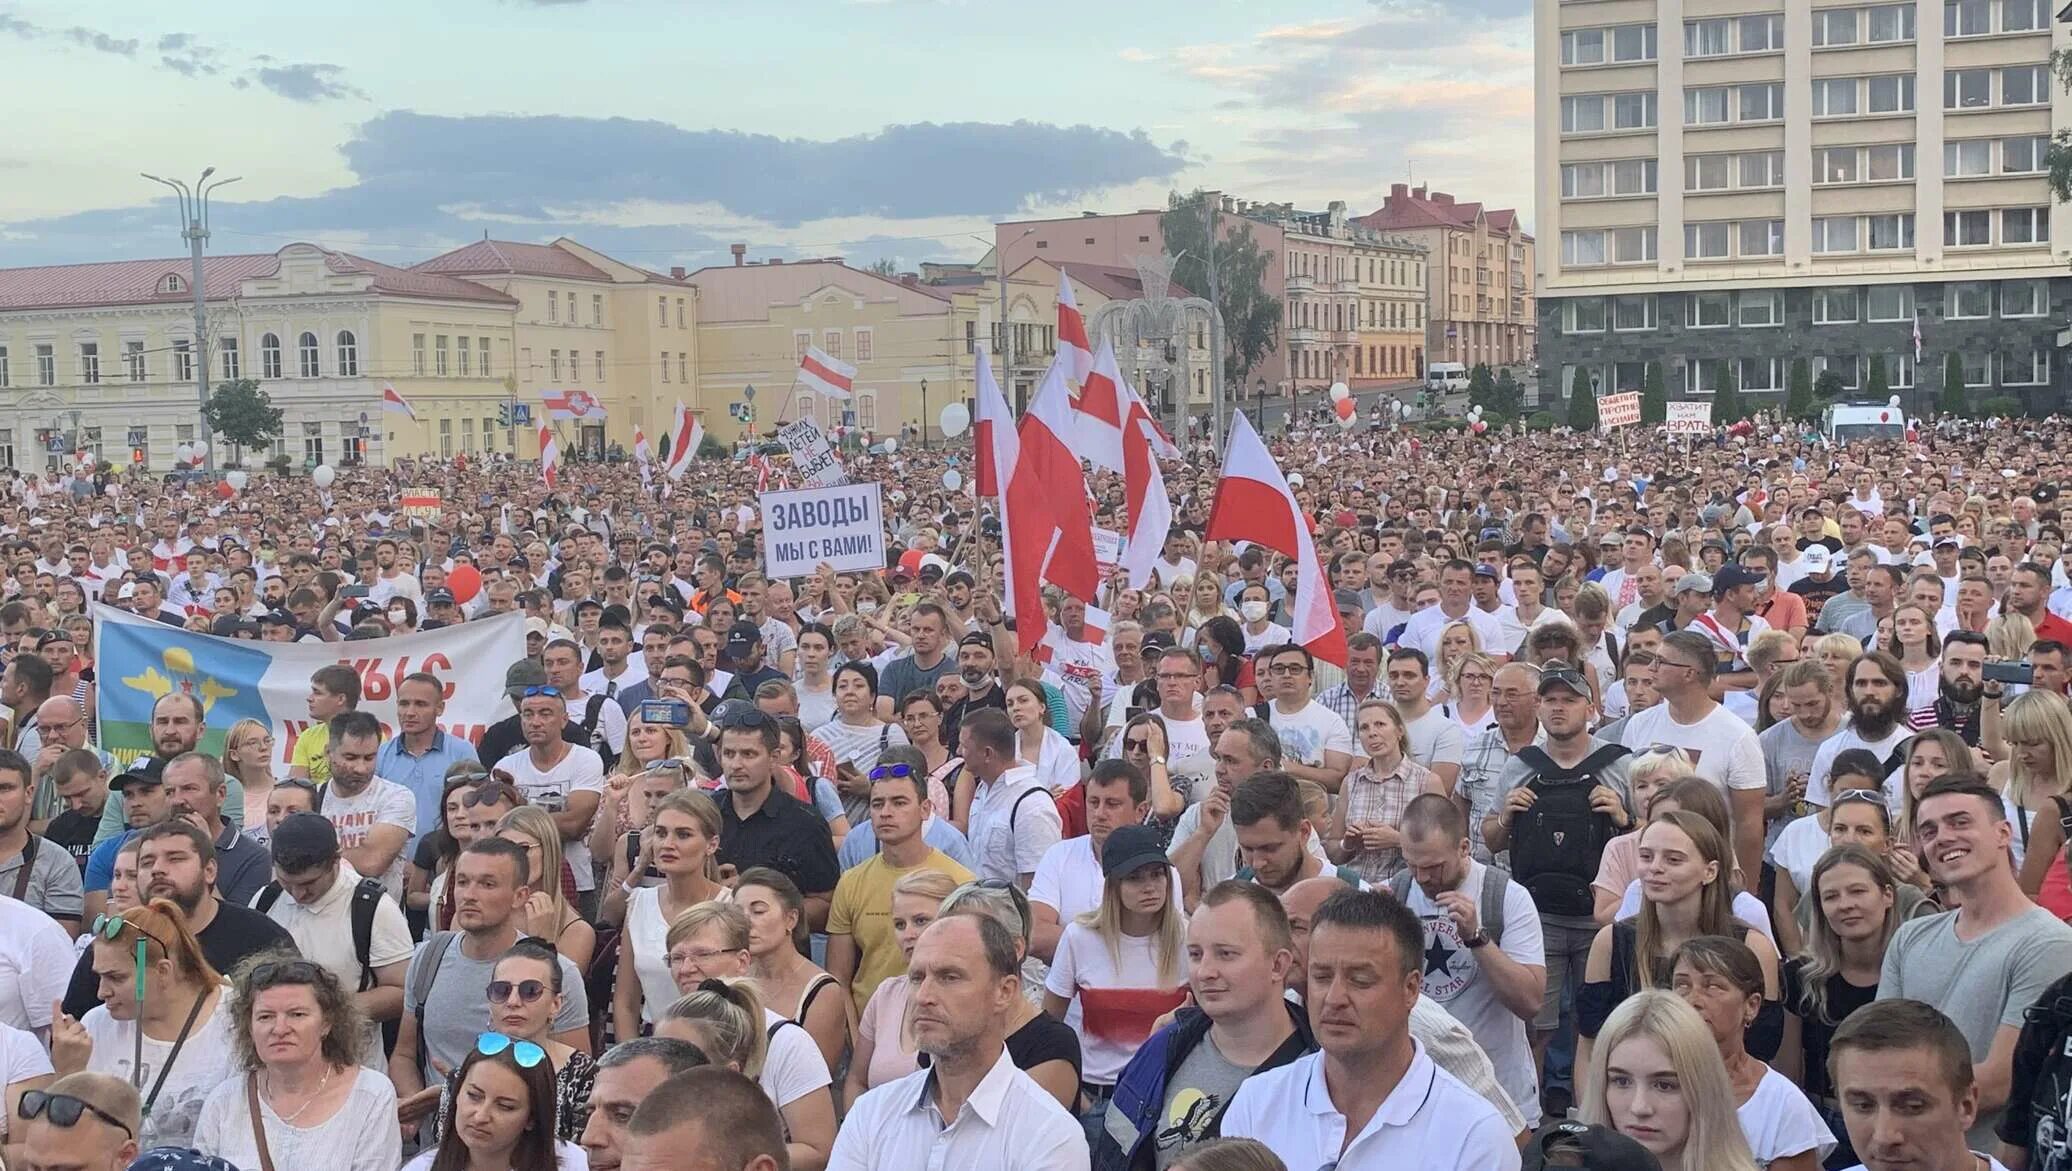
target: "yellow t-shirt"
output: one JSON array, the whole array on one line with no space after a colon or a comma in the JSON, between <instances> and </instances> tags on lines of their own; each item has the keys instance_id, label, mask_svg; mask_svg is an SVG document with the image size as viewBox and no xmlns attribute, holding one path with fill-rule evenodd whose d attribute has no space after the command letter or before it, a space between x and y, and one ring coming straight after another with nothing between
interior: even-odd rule
<instances>
[{"instance_id":1,"label":"yellow t-shirt","mask_svg":"<svg viewBox=\"0 0 2072 1171\"><path fill-rule=\"evenodd\" d=\"M297 736L291 755L291 765L307 768L309 778L313 783L320 784L327 782L329 777L328 755L328 744L329 730L328 723L319 723L306 729Z\"/></svg>"},{"instance_id":2,"label":"yellow t-shirt","mask_svg":"<svg viewBox=\"0 0 2072 1171\"><path fill-rule=\"evenodd\" d=\"M912 870L933 869L948 874L960 884L974 880L975 875L941 851L932 849L926 860L913 868L893 868L880 853L843 874L833 892L827 928L829 935L850 935L859 952L858 970L852 984L852 994L860 1012L880 982L903 973L906 963L892 925L890 901L894 884Z\"/></svg>"}]
</instances>

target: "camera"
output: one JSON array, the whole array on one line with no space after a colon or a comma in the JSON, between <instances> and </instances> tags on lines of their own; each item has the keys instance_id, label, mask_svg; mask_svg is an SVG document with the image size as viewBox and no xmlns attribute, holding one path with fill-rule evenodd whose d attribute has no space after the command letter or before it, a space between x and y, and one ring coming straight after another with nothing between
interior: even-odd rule
<instances>
[{"instance_id":1,"label":"camera","mask_svg":"<svg viewBox=\"0 0 2072 1171\"><path fill-rule=\"evenodd\" d=\"M642 723L677 728L687 728L690 716L690 707L687 701L679 699L645 699L639 705L638 712Z\"/></svg>"}]
</instances>

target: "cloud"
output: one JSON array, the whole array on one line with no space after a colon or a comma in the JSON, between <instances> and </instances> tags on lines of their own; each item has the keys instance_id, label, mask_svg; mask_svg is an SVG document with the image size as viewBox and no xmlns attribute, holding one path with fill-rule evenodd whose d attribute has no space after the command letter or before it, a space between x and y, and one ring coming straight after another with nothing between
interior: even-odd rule
<instances>
[{"instance_id":1,"label":"cloud","mask_svg":"<svg viewBox=\"0 0 2072 1171\"><path fill-rule=\"evenodd\" d=\"M260 54L232 80L232 86L242 89L256 85L291 101L307 103L346 98L365 98L366 94L343 80L344 72L339 66L319 63L288 63ZM145 43L143 39L119 37L81 25L62 29L45 26L5 13L0 13L0 32L25 40L59 40L102 53L135 59ZM159 67L189 78L220 75L226 69L221 51L189 33L166 33L152 41ZM562 3L568 0L529 0L533 3Z\"/></svg>"},{"instance_id":2,"label":"cloud","mask_svg":"<svg viewBox=\"0 0 2072 1171\"><path fill-rule=\"evenodd\" d=\"M340 150L354 182L317 194L216 205L221 248L270 249L297 238L337 244L356 239L377 259L403 264L492 231L505 238L548 240L564 233L642 264L724 262L726 245L736 240L818 254L845 250L845 241L898 240L898 255L916 255L915 237L974 232L988 236L991 221L1146 184L1163 185L1194 162L1184 141L1161 145L1141 131L1028 122L899 124L837 140L810 140L635 120L542 116L449 117L403 111L382 114L362 124ZM0 225L32 233L40 247L9 249L26 263L154 254L163 250L163 209L147 205Z\"/></svg>"},{"instance_id":3,"label":"cloud","mask_svg":"<svg viewBox=\"0 0 2072 1171\"><path fill-rule=\"evenodd\" d=\"M249 77L261 87L289 100L306 103L345 98L367 98L364 92L340 80L344 72L340 66L318 63L303 63L258 67Z\"/></svg>"},{"instance_id":4,"label":"cloud","mask_svg":"<svg viewBox=\"0 0 2072 1171\"><path fill-rule=\"evenodd\" d=\"M212 47L203 44L191 33L173 33L161 36L155 45L161 66L188 77L217 74L221 71L220 54Z\"/></svg>"},{"instance_id":5,"label":"cloud","mask_svg":"<svg viewBox=\"0 0 2072 1171\"><path fill-rule=\"evenodd\" d=\"M134 39L119 39L97 30L75 26L65 30L63 35L75 43L99 51L127 57L134 57L141 43Z\"/></svg>"}]
</instances>

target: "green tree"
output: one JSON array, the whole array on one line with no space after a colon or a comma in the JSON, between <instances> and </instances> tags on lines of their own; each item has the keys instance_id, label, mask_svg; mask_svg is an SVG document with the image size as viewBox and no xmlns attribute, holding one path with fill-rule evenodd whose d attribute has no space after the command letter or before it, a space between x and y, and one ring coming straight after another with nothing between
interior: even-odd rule
<instances>
[{"instance_id":1,"label":"green tree","mask_svg":"<svg viewBox=\"0 0 2072 1171\"><path fill-rule=\"evenodd\" d=\"M1711 422L1715 426L1725 426L1741 421L1746 413L1741 402L1738 386L1738 376L1732 362L1727 362L1715 389L1712 406Z\"/></svg>"},{"instance_id":2,"label":"green tree","mask_svg":"<svg viewBox=\"0 0 2072 1171\"><path fill-rule=\"evenodd\" d=\"M1666 392L1664 374L1660 361L1652 361L1647 364L1641 401L1641 423L1645 426L1656 426L1666 422Z\"/></svg>"},{"instance_id":3,"label":"green tree","mask_svg":"<svg viewBox=\"0 0 2072 1171\"><path fill-rule=\"evenodd\" d=\"M898 275L898 267L896 261L890 258L881 258L874 261L867 267L867 271L880 276L896 279Z\"/></svg>"},{"instance_id":4,"label":"green tree","mask_svg":"<svg viewBox=\"0 0 2072 1171\"><path fill-rule=\"evenodd\" d=\"M1943 415L1961 417L1967 413L1967 400L1965 392L1963 364L1960 355L1953 351L1946 355L1937 411Z\"/></svg>"},{"instance_id":5,"label":"green tree","mask_svg":"<svg viewBox=\"0 0 2072 1171\"><path fill-rule=\"evenodd\" d=\"M1217 306L1223 318L1225 382L1239 401L1246 397L1248 376L1278 344L1284 309L1282 302L1266 293L1265 276L1275 254L1260 247L1248 222L1239 220L1227 231L1218 231L1214 250ZM1165 251L1175 258L1173 280L1189 291L1205 298L1209 295L1210 222L1222 218L1219 210L1199 188L1190 195L1170 194L1169 207L1159 222Z\"/></svg>"},{"instance_id":6,"label":"green tree","mask_svg":"<svg viewBox=\"0 0 2072 1171\"><path fill-rule=\"evenodd\" d=\"M1497 410L1499 405L1493 401L1495 392L1495 380L1487 363L1477 363L1470 372L1468 390L1469 402L1471 406L1478 405L1484 407L1485 412Z\"/></svg>"},{"instance_id":7,"label":"green tree","mask_svg":"<svg viewBox=\"0 0 2072 1171\"><path fill-rule=\"evenodd\" d=\"M1813 418L1817 412L1809 364L1806 358L1800 357L1793 360L1791 367L1786 413L1791 419L1803 421Z\"/></svg>"},{"instance_id":8,"label":"green tree","mask_svg":"<svg viewBox=\"0 0 2072 1171\"><path fill-rule=\"evenodd\" d=\"M1592 432L1598 428L1599 420L1595 392L1586 369L1579 366L1575 372L1570 392L1567 423L1573 430L1580 432Z\"/></svg>"},{"instance_id":9,"label":"green tree","mask_svg":"<svg viewBox=\"0 0 2072 1171\"><path fill-rule=\"evenodd\" d=\"M1885 356L1880 354L1872 356L1867 386L1869 397L1880 403L1886 402L1890 396L1890 385Z\"/></svg>"},{"instance_id":10,"label":"green tree","mask_svg":"<svg viewBox=\"0 0 2072 1171\"><path fill-rule=\"evenodd\" d=\"M265 448L282 432L283 414L255 379L237 379L219 384L208 400L205 410L207 421L218 442L233 444L248 449Z\"/></svg>"},{"instance_id":11,"label":"green tree","mask_svg":"<svg viewBox=\"0 0 2072 1171\"><path fill-rule=\"evenodd\" d=\"M1839 372L1832 369L1822 370L1814 384L1814 392L1817 398L1824 402L1832 402L1843 397L1847 389Z\"/></svg>"},{"instance_id":12,"label":"green tree","mask_svg":"<svg viewBox=\"0 0 2072 1171\"><path fill-rule=\"evenodd\" d=\"M1524 401L1523 388L1507 367L1498 376L1495 386L1493 411L1509 418L1519 417L1523 412Z\"/></svg>"}]
</instances>

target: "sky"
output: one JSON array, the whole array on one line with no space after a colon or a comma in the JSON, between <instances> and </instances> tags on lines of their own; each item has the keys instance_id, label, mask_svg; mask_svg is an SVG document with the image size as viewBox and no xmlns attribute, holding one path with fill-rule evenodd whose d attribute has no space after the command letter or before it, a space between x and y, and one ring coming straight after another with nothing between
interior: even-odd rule
<instances>
[{"instance_id":1,"label":"sky","mask_svg":"<svg viewBox=\"0 0 2072 1171\"><path fill-rule=\"evenodd\" d=\"M850 263L976 260L999 220L1164 206L1168 191L1205 188L1313 209L1343 198L1354 215L1375 210L1393 182L1416 182L1531 216L1531 26L1529 0L1053 0L1040 4L976 0L455 0L318 4L0 0L0 70L28 113L0 135L0 267L183 254L172 196L139 172L192 180L207 166L240 180L212 196L211 253L271 251L301 240L405 265L482 237L545 242L564 235L644 268L729 263L729 244L747 243L751 257L844 256Z\"/></svg>"}]
</instances>

